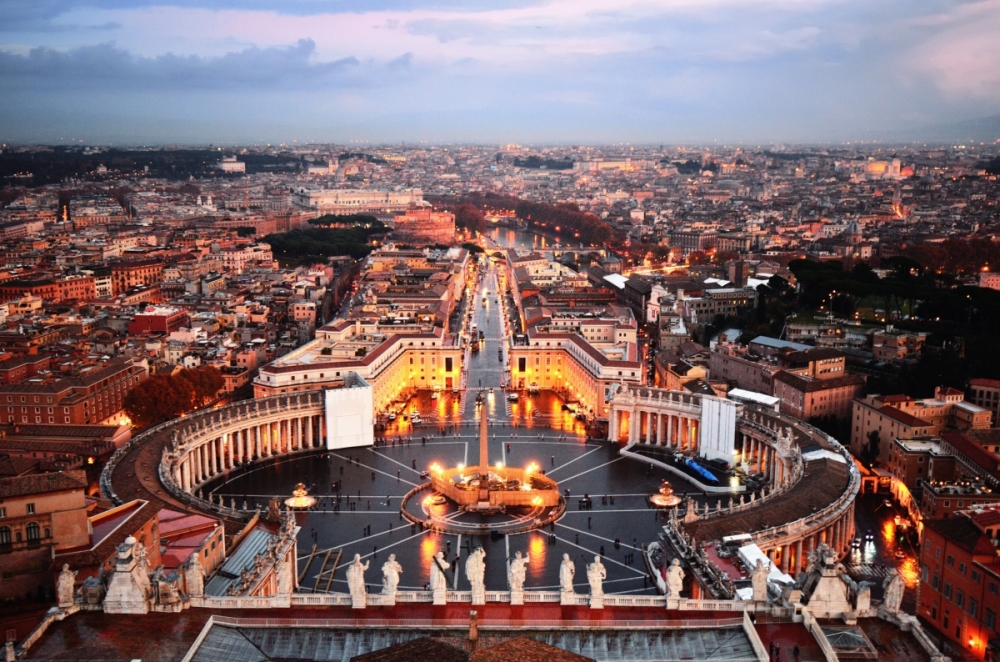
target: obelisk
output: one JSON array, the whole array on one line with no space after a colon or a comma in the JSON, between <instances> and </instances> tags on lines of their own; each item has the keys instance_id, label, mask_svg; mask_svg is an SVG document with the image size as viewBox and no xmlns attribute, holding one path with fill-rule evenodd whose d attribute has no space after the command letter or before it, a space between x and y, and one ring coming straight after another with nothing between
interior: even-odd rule
<instances>
[{"instance_id":1,"label":"obelisk","mask_svg":"<svg viewBox=\"0 0 1000 662\"><path fill-rule=\"evenodd\" d=\"M479 455L479 470L480 478L484 481L488 481L489 464L488 453L488 432L486 412L486 403L484 403L481 409L480 434Z\"/></svg>"}]
</instances>

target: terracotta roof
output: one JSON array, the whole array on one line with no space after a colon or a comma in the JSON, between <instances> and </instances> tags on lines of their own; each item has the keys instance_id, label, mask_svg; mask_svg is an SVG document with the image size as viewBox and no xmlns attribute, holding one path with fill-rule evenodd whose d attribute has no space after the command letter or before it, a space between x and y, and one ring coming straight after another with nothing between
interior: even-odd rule
<instances>
[{"instance_id":1,"label":"terracotta roof","mask_svg":"<svg viewBox=\"0 0 1000 662\"><path fill-rule=\"evenodd\" d=\"M923 520L924 530L930 529L947 541L970 553L997 553L984 533L968 517L957 516L945 519Z\"/></svg>"},{"instance_id":2,"label":"terracotta roof","mask_svg":"<svg viewBox=\"0 0 1000 662\"><path fill-rule=\"evenodd\" d=\"M991 379L985 378L974 378L969 381L969 386L976 386L994 388L1000 388L1000 380Z\"/></svg>"},{"instance_id":3,"label":"terracotta roof","mask_svg":"<svg viewBox=\"0 0 1000 662\"><path fill-rule=\"evenodd\" d=\"M594 662L592 658L585 657L527 637L522 636L507 641L494 646L473 652L469 658L470 662Z\"/></svg>"},{"instance_id":4,"label":"terracotta roof","mask_svg":"<svg viewBox=\"0 0 1000 662\"><path fill-rule=\"evenodd\" d=\"M4 498L69 490L84 489L88 486L85 471L81 470L70 470L72 471L21 476L0 479L0 498Z\"/></svg>"},{"instance_id":5,"label":"terracotta roof","mask_svg":"<svg viewBox=\"0 0 1000 662\"><path fill-rule=\"evenodd\" d=\"M878 412L903 424L912 427L923 427L930 426L930 423L891 406L885 406L878 410Z\"/></svg>"},{"instance_id":6,"label":"terracotta roof","mask_svg":"<svg viewBox=\"0 0 1000 662\"><path fill-rule=\"evenodd\" d=\"M850 374L828 379L817 379L805 378L787 371L779 371L773 377L774 381L781 381L802 392L816 392L850 386L859 386L865 384L865 379L862 375ZM882 412L889 408L883 408Z\"/></svg>"},{"instance_id":7,"label":"terracotta roof","mask_svg":"<svg viewBox=\"0 0 1000 662\"><path fill-rule=\"evenodd\" d=\"M466 662L469 658L469 654L465 651L446 643L427 637L423 637L365 654L355 656L351 658L351 662L412 662L430 660L437 662Z\"/></svg>"}]
</instances>

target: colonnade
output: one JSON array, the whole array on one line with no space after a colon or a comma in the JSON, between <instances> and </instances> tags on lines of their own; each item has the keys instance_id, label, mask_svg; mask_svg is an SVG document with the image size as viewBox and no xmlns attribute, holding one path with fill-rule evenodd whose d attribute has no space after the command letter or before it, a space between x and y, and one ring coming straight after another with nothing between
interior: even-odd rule
<instances>
[{"instance_id":1,"label":"colonnade","mask_svg":"<svg viewBox=\"0 0 1000 662\"><path fill-rule=\"evenodd\" d=\"M839 555L847 551L855 534L853 498L849 507L845 508L839 517L819 528L789 541L770 546L761 542L761 547L771 561L785 573L796 575L808 566L809 556L821 543L825 543Z\"/></svg>"},{"instance_id":2,"label":"colonnade","mask_svg":"<svg viewBox=\"0 0 1000 662\"><path fill-rule=\"evenodd\" d=\"M666 413L637 407L630 411L616 410L611 411L611 428L613 437L624 421L628 426L628 444L641 443L668 447L685 453L698 451L698 433L699 419L688 415L673 413Z\"/></svg>"},{"instance_id":3,"label":"colonnade","mask_svg":"<svg viewBox=\"0 0 1000 662\"><path fill-rule=\"evenodd\" d=\"M783 485L790 477L790 469L785 458L774 448L773 444L743 429L737 433L741 442L741 452L740 461L749 467L756 467L756 472L761 474L773 485L777 487Z\"/></svg>"},{"instance_id":4,"label":"colonnade","mask_svg":"<svg viewBox=\"0 0 1000 662\"><path fill-rule=\"evenodd\" d=\"M193 441L172 465L171 470L175 483L188 493L200 485L245 463L294 452L323 448L325 444L323 436L323 413L289 412L288 416L262 421L250 416L216 422L200 431L201 438Z\"/></svg>"}]
</instances>

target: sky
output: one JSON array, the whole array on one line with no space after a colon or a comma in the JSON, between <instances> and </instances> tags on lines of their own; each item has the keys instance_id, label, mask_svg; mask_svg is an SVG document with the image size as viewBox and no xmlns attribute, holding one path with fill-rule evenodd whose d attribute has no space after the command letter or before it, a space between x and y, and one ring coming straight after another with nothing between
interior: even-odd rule
<instances>
[{"instance_id":1,"label":"sky","mask_svg":"<svg viewBox=\"0 0 1000 662\"><path fill-rule=\"evenodd\" d=\"M76 141L125 144L208 144L302 142L647 143L720 142L819 142L880 138L888 132L957 122L1000 113L1000 0L265 0L0 0L0 141L8 143Z\"/></svg>"}]
</instances>

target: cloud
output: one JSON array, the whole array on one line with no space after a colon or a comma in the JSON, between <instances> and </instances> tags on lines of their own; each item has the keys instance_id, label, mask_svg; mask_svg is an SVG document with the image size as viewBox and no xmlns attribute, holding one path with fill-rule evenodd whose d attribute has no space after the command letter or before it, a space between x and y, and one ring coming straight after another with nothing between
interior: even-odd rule
<instances>
[{"instance_id":1,"label":"cloud","mask_svg":"<svg viewBox=\"0 0 1000 662\"><path fill-rule=\"evenodd\" d=\"M0 81L25 86L57 84L72 87L109 87L120 89L135 87L163 90L179 90L197 88L228 88L251 87L283 88L317 84L361 85L374 78L372 70L381 69L385 71L399 67L380 67L371 63L363 66L355 57L347 57L331 62L315 62L311 60L316 45L309 39L301 39L292 47L252 48L218 57L178 56L169 53L153 58L135 56L109 43L83 47L64 52L46 48L35 48L24 55L0 51Z\"/></svg>"}]
</instances>

